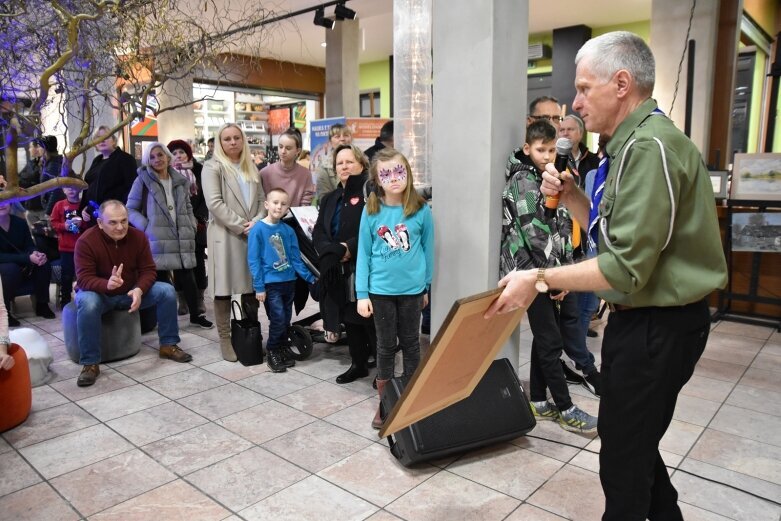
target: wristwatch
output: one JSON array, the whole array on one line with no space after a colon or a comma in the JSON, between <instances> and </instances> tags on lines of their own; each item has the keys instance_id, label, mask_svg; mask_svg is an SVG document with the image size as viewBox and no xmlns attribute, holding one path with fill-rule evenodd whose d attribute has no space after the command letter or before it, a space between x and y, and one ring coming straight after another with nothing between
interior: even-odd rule
<instances>
[{"instance_id":1,"label":"wristwatch","mask_svg":"<svg viewBox=\"0 0 781 521\"><path fill-rule=\"evenodd\" d=\"M537 276L535 284L535 288L538 292L543 293L547 293L549 290L549 286L545 279L545 268L538 268Z\"/></svg>"}]
</instances>

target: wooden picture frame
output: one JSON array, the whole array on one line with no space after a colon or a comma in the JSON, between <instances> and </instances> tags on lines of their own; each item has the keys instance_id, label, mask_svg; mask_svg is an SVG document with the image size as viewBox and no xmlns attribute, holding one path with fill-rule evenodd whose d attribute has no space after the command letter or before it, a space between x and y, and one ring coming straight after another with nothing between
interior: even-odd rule
<instances>
[{"instance_id":1,"label":"wooden picture frame","mask_svg":"<svg viewBox=\"0 0 781 521\"><path fill-rule=\"evenodd\" d=\"M493 290L457 300L436 335L427 354L410 380L400 398L386 419L379 433L380 437L387 437L469 396L482 378L500 350L520 321L526 309L520 308L512 312L485 319L483 315L504 289L498 288Z\"/></svg>"},{"instance_id":2,"label":"wooden picture frame","mask_svg":"<svg viewBox=\"0 0 781 521\"><path fill-rule=\"evenodd\" d=\"M774 201L781 200L781 154L775 153L759 153L755 154L735 154L734 158L732 178L730 193L730 200L745 200Z\"/></svg>"},{"instance_id":3,"label":"wooden picture frame","mask_svg":"<svg viewBox=\"0 0 781 521\"><path fill-rule=\"evenodd\" d=\"M713 187L715 199L719 200L727 198L728 194L727 185L728 187L728 171L724 170L725 171L709 171L710 179Z\"/></svg>"}]
</instances>

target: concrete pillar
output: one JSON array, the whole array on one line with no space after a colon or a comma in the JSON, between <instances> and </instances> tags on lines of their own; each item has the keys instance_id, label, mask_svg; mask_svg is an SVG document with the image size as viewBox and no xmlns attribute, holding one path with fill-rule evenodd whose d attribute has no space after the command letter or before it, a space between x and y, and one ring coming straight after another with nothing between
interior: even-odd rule
<instances>
[{"instance_id":1,"label":"concrete pillar","mask_svg":"<svg viewBox=\"0 0 781 521\"><path fill-rule=\"evenodd\" d=\"M44 106L42 110L41 125L43 133L57 136L60 154L70 149L71 145L81 132L84 119L82 107L78 99L66 100L64 96L55 92L52 88L49 95L51 103ZM94 96L92 100L93 106L93 113L90 136L98 126L105 125L110 127L116 124L118 115L112 105L100 96ZM70 167L78 174L85 173L95 156L95 152L93 148L85 154L78 156ZM106 80L99 85L102 92L111 93L115 92L114 84L111 80Z\"/></svg>"},{"instance_id":2,"label":"concrete pillar","mask_svg":"<svg viewBox=\"0 0 781 521\"><path fill-rule=\"evenodd\" d=\"M656 62L656 82L653 96L658 101L660 108L672 118L678 128L684 130L687 83L688 52L682 64L673 113L669 113L678 79L678 69L682 53L687 44L685 40L691 9L690 3L677 0L652 0L650 46L654 54ZM707 159L711 122L711 105L717 43L717 34L719 15L719 1L697 2L689 38L696 41L692 116L691 139Z\"/></svg>"},{"instance_id":3,"label":"concrete pillar","mask_svg":"<svg viewBox=\"0 0 781 521\"><path fill-rule=\"evenodd\" d=\"M325 117L345 116L350 117L359 117L359 68L358 55L360 47L359 42L359 23L357 19L337 21L333 30L324 29L325 33L326 49L326 74Z\"/></svg>"},{"instance_id":4,"label":"concrete pillar","mask_svg":"<svg viewBox=\"0 0 781 521\"><path fill-rule=\"evenodd\" d=\"M191 74L182 79L166 81L159 90L157 96L161 109L173 106L185 105L179 108L163 112L158 115L158 141L165 144L174 139L181 139L193 143L195 136L193 100L193 79Z\"/></svg>"},{"instance_id":5,"label":"concrete pillar","mask_svg":"<svg viewBox=\"0 0 781 521\"><path fill-rule=\"evenodd\" d=\"M501 198L506 160L511 151L523 141L525 128L528 40L528 0L508 2L504 0L433 0L433 50L434 88L432 176L436 246L436 270L433 285L432 331L439 328L454 300L497 287L501 222ZM518 360L518 339L503 352L517 368Z\"/></svg>"}]
</instances>

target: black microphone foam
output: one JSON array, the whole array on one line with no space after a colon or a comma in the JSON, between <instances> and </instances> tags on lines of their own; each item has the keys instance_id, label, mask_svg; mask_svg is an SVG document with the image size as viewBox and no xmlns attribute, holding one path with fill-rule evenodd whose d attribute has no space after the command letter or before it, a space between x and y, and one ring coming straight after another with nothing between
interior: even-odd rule
<instances>
[{"instance_id":1,"label":"black microphone foam","mask_svg":"<svg viewBox=\"0 0 781 521\"><path fill-rule=\"evenodd\" d=\"M572 148L572 142L567 138L559 138L556 143L556 157L554 162L554 166L559 173L563 173L567 168L568 162ZM546 196L545 203L545 215L547 218L551 218L555 216L557 207L558 207L559 198L558 194L555 196Z\"/></svg>"}]
</instances>

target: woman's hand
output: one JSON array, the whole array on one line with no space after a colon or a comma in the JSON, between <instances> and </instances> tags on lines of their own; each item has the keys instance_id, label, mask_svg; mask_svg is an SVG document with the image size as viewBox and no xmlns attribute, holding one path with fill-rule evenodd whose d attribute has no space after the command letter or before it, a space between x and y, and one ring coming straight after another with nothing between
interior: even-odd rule
<instances>
[{"instance_id":1,"label":"woman's hand","mask_svg":"<svg viewBox=\"0 0 781 521\"><path fill-rule=\"evenodd\" d=\"M357 310L360 315L365 318L369 318L373 313L373 308L370 299L359 299L357 302Z\"/></svg>"},{"instance_id":2,"label":"woman's hand","mask_svg":"<svg viewBox=\"0 0 781 521\"><path fill-rule=\"evenodd\" d=\"M244 223L243 226L244 227L243 232L244 236L249 234L251 229L256 223L256 221L252 220Z\"/></svg>"},{"instance_id":3,"label":"woman's hand","mask_svg":"<svg viewBox=\"0 0 781 521\"><path fill-rule=\"evenodd\" d=\"M347 243L341 242L343 243L339 243L345 247L345 253L340 262L344 263L345 262L349 261L351 258L351 254L348 246Z\"/></svg>"},{"instance_id":4,"label":"woman's hand","mask_svg":"<svg viewBox=\"0 0 781 521\"><path fill-rule=\"evenodd\" d=\"M14 358L8 354L0 354L0 370L10 370L14 366L15 362Z\"/></svg>"}]
</instances>

